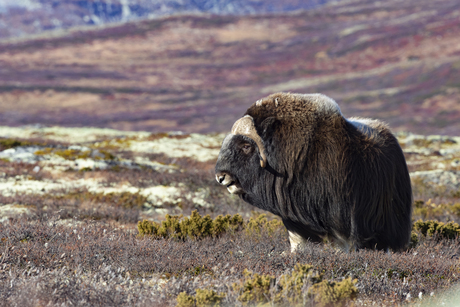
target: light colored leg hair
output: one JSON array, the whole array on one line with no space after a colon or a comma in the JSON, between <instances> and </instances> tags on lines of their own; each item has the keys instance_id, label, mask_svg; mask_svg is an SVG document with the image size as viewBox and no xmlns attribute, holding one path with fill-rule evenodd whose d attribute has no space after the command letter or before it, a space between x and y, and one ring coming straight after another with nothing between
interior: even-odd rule
<instances>
[{"instance_id":1,"label":"light colored leg hair","mask_svg":"<svg viewBox=\"0 0 460 307\"><path fill-rule=\"evenodd\" d=\"M288 230L290 244L291 246L291 252L295 252L297 248L304 244L307 240L302 237L296 233L289 231Z\"/></svg>"}]
</instances>

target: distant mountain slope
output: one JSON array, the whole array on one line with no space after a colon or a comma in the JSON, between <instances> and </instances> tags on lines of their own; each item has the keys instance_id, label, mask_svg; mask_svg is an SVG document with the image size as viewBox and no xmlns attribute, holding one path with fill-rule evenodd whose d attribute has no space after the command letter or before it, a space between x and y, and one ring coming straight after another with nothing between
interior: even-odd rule
<instances>
[{"instance_id":1,"label":"distant mountain slope","mask_svg":"<svg viewBox=\"0 0 460 307\"><path fill-rule=\"evenodd\" d=\"M13 37L19 37L32 34L37 34L47 30L68 29L76 26L89 25L97 25L152 18L169 15L188 13L230 14L237 15L277 12L287 12L317 7L331 0L290 0L286 1L266 0L226 0L222 1L212 0L161 0L157 1L143 0L62 0L1 0L0 5L0 38Z\"/></svg>"},{"instance_id":2,"label":"distant mountain slope","mask_svg":"<svg viewBox=\"0 0 460 307\"><path fill-rule=\"evenodd\" d=\"M224 132L229 130L233 122L256 100L275 91L320 92L335 98L346 116L376 117L387 121L392 129L424 134L443 134L460 135L460 2L456 0L393 0L383 1L357 0L345 1L308 11L257 16L178 16L133 22L82 31L75 30L53 38L41 38L0 43L0 124L14 126L28 124L107 127L125 130L148 130L154 132L181 130L185 132Z\"/></svg>"}]
</instances>

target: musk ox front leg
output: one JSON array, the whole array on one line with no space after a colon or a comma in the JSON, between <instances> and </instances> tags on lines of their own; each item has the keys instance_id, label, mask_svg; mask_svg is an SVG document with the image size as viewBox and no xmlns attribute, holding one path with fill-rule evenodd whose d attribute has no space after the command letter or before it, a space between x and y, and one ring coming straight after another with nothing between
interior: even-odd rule
<instances>
[{"instance_id":1,"label":"musk ox front leg","mask_svg":"<svg viewBox=\"0 0 460 307\"><path fill-rule=\"evenodd\" d=\"M297 249L306 244L307 240L298 234L294 232L288 231L289 238L291 250L291 252L295 252Z\"/></svg>"}]
</instances>

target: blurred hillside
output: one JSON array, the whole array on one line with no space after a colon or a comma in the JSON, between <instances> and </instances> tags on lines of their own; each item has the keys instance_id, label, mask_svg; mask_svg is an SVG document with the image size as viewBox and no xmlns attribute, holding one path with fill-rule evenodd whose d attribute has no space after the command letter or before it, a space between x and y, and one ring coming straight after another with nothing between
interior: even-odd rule
<instances>
[{"instance_id":1,"label":"blurred hillside","mask_svg":"<svg viewBox=\"0 0 460 307\"><path fill-rule=\"evenodd\" d=\"M154 132L177 130L188 132L224 132L229 130L233 122L257 99L277 91L321 92L336 99L346 116L364 116L384 119L396 131L409 131L421 134L460 134L460 2L453 0L433 0L383 1L357 0L332 3L313 10L279 14L210 16L198 15L176 16L130 22L115 25L67 31L53 36L18 40L5 40L0 45L0 123L15 126L29 124L106 127L124 130L146 130Z\"/></svg>"},{"instance_id":2,"label":"blurred hillside","mask_svg":"<svg viewBox=\"0 0 460 307\"><path fill-rule=\"evenodd\" d=\"M52 0L0 0L0 38L9 37L20 37L32 34L38 34L44 31L69 29L76 26L93 25L100 25L152 18L163 16L188 13L201 13L242 15L243 14L256 14L272 12L286 12L317 7L331 0L290 0L286 1L264 0L226 0L222 1L212 0L159 0L155 1L143 0L62 0L58 1Z\"/></svg>"}]
</instances>

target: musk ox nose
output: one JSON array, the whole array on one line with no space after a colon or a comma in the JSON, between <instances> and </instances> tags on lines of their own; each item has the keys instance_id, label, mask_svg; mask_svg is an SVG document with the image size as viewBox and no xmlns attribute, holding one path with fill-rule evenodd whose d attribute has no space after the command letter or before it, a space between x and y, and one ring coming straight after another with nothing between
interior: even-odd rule
<instances>
[{"instance_id":1,"label":"musk ox nose","mask_svg":"<svg viewBox=\"0 0 460 307\"><path fill-rule=\"evenodd\" d=\"M216 179L219 184L224 185L228 187L237 183L237 181L233 176L228 173L224 172L219 172L217 173L216 174Z\"/></svg>"},{"instance_id":2,"label":"musk ox nose","mask_svg":"<svg viewBox=\"0 0 460 307\"><path fill-rule=\"evenodd\" d=\"M227 175L229 174L221 173L217 173L216 175L216 179L218 183L224 185L229 176Z\"/></svg>"},{"instance_id":3,"label":"musk ox nose","mask_svg":"<svg viewBox=\"0 0 460 307\"><path fill-rule=\"evenodd\" d=\"M221 175L216 175L216 180L217 180L219 184L223 184L222 183L225 179L225 174Z\"/></svg>"},{"instance_id":4,"label":"musk ox nose","mask_svg":"<svg viewBox=\"0 0 460 307\"><path fill-rule=\"evenodd\" d=\"M244 192L239 183L238 180L231 175L227 173L223 172L218 172L216 175L216 179L219 184L226 186L229 192L233 194L239 194L244 193Z\"/></svg>"}]
</instances>

